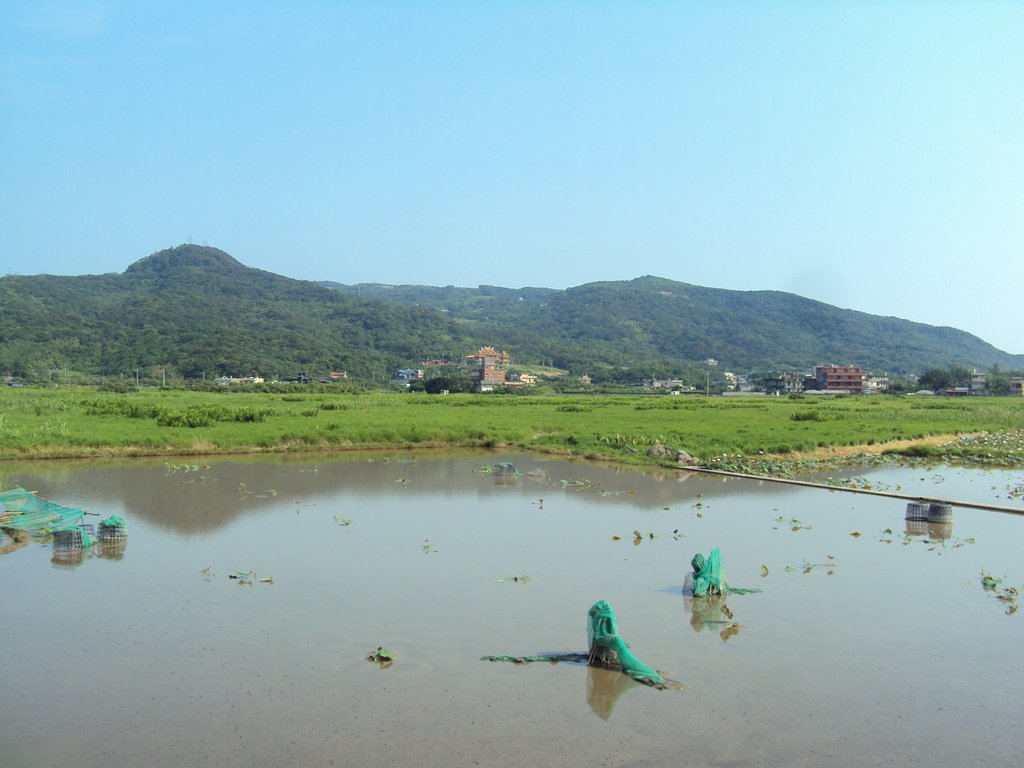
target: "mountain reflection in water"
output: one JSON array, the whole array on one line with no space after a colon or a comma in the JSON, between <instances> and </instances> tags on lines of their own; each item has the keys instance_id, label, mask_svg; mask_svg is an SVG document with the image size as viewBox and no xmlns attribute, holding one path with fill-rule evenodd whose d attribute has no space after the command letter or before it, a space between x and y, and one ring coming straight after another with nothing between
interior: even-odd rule
<instances>
[{"instance_id":1,"label":"mountain reflection in water","mask_svg":"<svg viewBox=\"0 0 1024 768\"><path fill-rule=\"evenodd\" d=\"M54 475L49 471L57 462L13 465L6 473L10 483L15 482L49 497L66 485L74 488L76 505L87 499L94 511L117 506L126 514L184 534L215 530L246 514L255 513L288 503L300 510L343 493L370 499L389 497L398 490L413 498L474 494L484 503L489 496L514 492L525 496L586 495L642 508L679 503L681 496L700 497L704 507L721 494L782 492L770 482L760 486L732 484L684 471L636 468L550 460L528 455L500 455L501 460L513 462L522 474L517 478L477 471L491 458L484 454L436 454L381 454L250 457L203 457L192 460L178 458L170 462L149 460L69 463Z\"/></svg>"}]
</instances>

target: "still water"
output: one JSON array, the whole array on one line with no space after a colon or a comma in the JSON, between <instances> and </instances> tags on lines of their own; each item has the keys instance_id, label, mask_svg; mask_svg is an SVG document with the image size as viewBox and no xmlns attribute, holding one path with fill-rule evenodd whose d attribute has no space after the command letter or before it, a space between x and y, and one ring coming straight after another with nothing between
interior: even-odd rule
<instances>
[{"instance_id":1,"label":"still water","mask_svg":"<svg viewBox=\"0 0 1024 768\"><path fill-rule=\"evenodd\" d=\"M37 542L0 556L0 766L33 766L598 766L726 765L730 766L1019 765L1021 759L1024 616L981 588L982 571L1024 587L1024 517L957 507L951 529L906 528L903 502L892 499L674 472L649 473L519 455L465 453L203 460L10 464L0 467L0 485L23 485L52 500L127 519L127 546L70 557ZM639 658L685 685L682 690L655 691L612 672L568 663L518 665L480 661L481 656L586 650L586 610L599 598L612 604L621 633ZM872 483L913 493L1021 506L1022 473L973 470L889 468L867 476ZM728 599L733 618L680 592L692 557L720 546L729 582L763 591ZM385 669L363 657L382 645L397 658ZM510 460L522 474L513 479L480 470Z\"/></svg>"}]
</instances>

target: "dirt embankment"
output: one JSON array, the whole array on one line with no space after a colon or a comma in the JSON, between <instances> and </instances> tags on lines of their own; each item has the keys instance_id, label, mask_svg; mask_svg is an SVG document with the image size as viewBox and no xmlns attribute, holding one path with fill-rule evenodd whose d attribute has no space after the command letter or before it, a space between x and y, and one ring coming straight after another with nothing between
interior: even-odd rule
<instances>
[{"instance_id":1,"label":"dirt embankment","mask_svg":"<svg viewBox=\"0 0 1024 768\"><path fill-rule=\"evenodd\" d=\"M879 454L887 450L902 449L917 445L925 445L935 447L946 445L957 440L959 435L951 434L949 435L935 435L917 439L892 440L887 442L852 446L835 446L819 448L809 452L797 452L781 456L780 458L828 459L870 454Z\"/></svg>"}]
</instances>

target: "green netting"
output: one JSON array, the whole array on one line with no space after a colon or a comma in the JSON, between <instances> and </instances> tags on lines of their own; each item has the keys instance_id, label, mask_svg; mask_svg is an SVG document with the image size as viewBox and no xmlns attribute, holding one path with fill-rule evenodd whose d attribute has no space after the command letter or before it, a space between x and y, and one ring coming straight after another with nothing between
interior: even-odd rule
<instances>
[{"instance_id":1,"label":"green netting","mask_svg":"<svg viewBox=\"0 0 1024 768\"><path fill-rule=\"evenodd\" d=\"M590 652L590 663L602 666L620 666L623 673L640 682L657 687L664 687L666 681L659 673L634 656L623 639L619 635L614 613L607 601L601 600L594 604L588 612L588 637Z\"/></svg>"},{"instance_id":2,"label":"green netting","mask_svg":"<svg viewBox=\"0 0 1024 768\"><path fill-rule=\"evenodd\" d=\"M729 594L743 594L759 592L759 589L735 587L727 583L722 572L722 560L720 550L716 547L709 554L706 559L702 553L695 554L691 562L693 570L692 575L692 595L696 597Z\"/></svg>"},{"instance_id":3,"label":"green netting","mask_svg":"<svg viewBox=\"0 0 1024 768\"><path fill-rule=\"evenodd\" d=\"M99 523L98 532L100 538L108 538L121 537L126 535L126 523L122 517L114 515L103 520Z\"/></svg>"},{"instance_id":4,"label":"green netting","mask_svg":"<svg viewBox=\"0 0 1024 768\"><path fill-rule=\"evenodd\" d=\"M72 526L84 517L85 511L80 508L63 506L40 498L33 492L17 487L0 493L0 527L27 532L33 535L40 535Z\"/></svg>"},{"instance_id":5,"label":"green netting","mask_svg":"<svg viewBox=\"0 0 1024 768\"><path fill-rule=\"evenodd\" d=\"M516 663L524 663L541 661L554 662L564 661L585 662L590 665L617 669L637 681L661 689L668 687L669 681L656 671L633 655L627 644L619 635L614 612L606 601L600 600L588 610L588 639L589 651L585 653L557 653L522 656L499 655L481 657L486 661L504 661Z\"/></svg>"},{"instance_id":6,"label":"green netting","mask_svg":"<svg viewBox=\"0 0 1024 768\"><path fill-rule=\"evenodd\" d=\"M53 542L55 550L85 548L93 546L95 541L89 529L84 526L72 525L60 529L53 532Z\"/></svg>"}]
</instances>

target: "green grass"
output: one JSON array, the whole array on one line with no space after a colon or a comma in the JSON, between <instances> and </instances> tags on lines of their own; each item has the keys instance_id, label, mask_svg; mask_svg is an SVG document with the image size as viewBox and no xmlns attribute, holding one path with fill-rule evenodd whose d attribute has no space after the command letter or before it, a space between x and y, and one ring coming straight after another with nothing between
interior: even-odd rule
<instances>
[{"instance_id":1,"label":"green grass","mask_svg":"<svg viewBox=\"0 0 1024 768\"><path fill-rule=\"evenodd\" d=\"M915 399L882 397L818 398L719 398L655 396L543 396L367 394L147 391L111 394L83 387L0 390L0 458L194 454L443 446L520 448L637 463L654 462L646 450L656 444L687 451L707 464L756 464L762 455L786 456L823 447L872 445L883 448L892 441L982 432L1012 435L1024 430L1024 398ZM956 446L956 452L981 458L993 453L1015 465L1024 449L1012 440L979 450L977 444ZM917 450L917 455L943 453L932 448Z\"/></svg>"}]
</instances>

